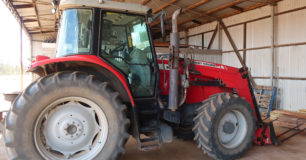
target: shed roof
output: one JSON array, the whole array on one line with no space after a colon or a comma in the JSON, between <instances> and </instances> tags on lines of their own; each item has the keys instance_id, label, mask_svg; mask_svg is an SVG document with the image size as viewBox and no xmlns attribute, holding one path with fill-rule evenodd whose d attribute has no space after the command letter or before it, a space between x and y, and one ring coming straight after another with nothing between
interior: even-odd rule
<instances>
[{"instance_id":1,"label":"shed roof","mask_svg":"<svg viewBox=\"0 0 306 160\"><path fill-rule=\"evenodd\" d=\"M172 13L177 9L182 8L182 14L179 19L178 23L180 28L187 29L191 28L213 21L211 17L224 18L247 11L268 5L277 3L282 0L114 0L121 2L131 2L149 6L155 14L162 10L166 11L168 20L170 21ZM31 36L32 40L39 41L48 41L56 38L57 31L57 25L58 17L50 12L53 8L51 0L2 0L8 7L18 20L22 22L24 30ZM154 34L158 34L160 32L159 25L159 20L157 20L151 24Z\"/></svg>"}]
</instances>

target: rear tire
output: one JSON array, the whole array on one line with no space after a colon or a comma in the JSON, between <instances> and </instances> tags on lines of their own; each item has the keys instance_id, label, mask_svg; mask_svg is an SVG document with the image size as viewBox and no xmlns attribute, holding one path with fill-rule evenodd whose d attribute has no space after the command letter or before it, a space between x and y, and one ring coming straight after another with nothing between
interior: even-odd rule
<instances>
[{"instance_id":1,"label":"rear tire","mask_svg":"<svg viewBox=\"0 0 306 160\"><path fill-rule=\"evenodd\" d=\"M195 134L194 140L198 143L198 147L202 149L204 153L215 159L235 159L245 154L245 153L251 146L254 138L255 128L255 115L254 111L249 103L242 98L237 95L232 94L228 93L220 93L215 95L204 101L202 106L198 110L198 114L194 119L195 125L193 129Z\"/></svg>"},{"instance_id":2,"label":"rear tire","mask_svg":"<svg viewBox=\"0 0 306 160\"><path fill-rule=\"evenodd\" d=\"M107 83L99 80L92 75L79 72L60 72L55 74L46 76L41 78L29 85L25 91L17 97L6 119L4 137L7 153L10 159L54 159L59 160L68 158L74 160L84 159L113 160L117 158L121 153L125 152L124 145L129 136L127 132L129 121L126 117L126 106L122 104L118 97L118 94L108 87ZM55 130L56 132L49 132Z\"/></svg>"}]
</instances>

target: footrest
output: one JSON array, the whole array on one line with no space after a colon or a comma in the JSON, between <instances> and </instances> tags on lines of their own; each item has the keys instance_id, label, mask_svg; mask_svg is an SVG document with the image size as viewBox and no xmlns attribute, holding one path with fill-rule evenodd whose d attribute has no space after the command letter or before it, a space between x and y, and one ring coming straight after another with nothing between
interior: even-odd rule
<instances>
[{"instance_id":1,"label":"footrest","mask_svg":"<svg viewBox=\"0 0 306 160\"><path fill-rule=\"evenodd\" d=\"M163 119L170 122L177 124L181 123L180 122L180 112L176 112L169 110L164 110L163 115Z\"/></svg>"},{"instance_id":2,"label":"footrest","mask_svg":"<svg viewBox=\"0 0 306 160\"><path fill-rule=\"evenodd\" d=\"M139 150L144 151L148 151L155 150L160 148L160 145L158 144L151 144L153 145L149 145L141 146L141 149Z\"/></svg>"},{"instance_id":3,"label":"footrest","mask_svg":"<svg viewBox=\"0 0 306 160\"><path fill-rule=\"evenodd\" d=\"M140 139L140 142L144 143L148 142L157 141L158 139L158 137L150 137L152 138L148 138Z\"/></svg>"},{"instance_id":4,"label":"footrest","mask_svg":"<svg viewBox=\"0 0 306 160\"><path fill-rule=\"evenodd\" d=\"M140 133L147 133L155 131L158 131L160 129L157 127L142 127L144 128L140 128Z\"/></svg>"}]
</instances>

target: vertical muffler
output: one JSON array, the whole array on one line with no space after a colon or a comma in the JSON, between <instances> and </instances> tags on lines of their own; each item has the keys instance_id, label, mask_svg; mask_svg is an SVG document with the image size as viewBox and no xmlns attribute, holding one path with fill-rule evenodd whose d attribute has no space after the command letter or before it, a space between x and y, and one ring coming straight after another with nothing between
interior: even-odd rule
<instances>
[{"instance_id":1,"label":"vertical muffler","mask_svg":"<svg viewBox=\"0 0 306 160\"><path fill-rule=\"evenodd\" d=\"M169 63L170 77L169 81L170 85L169 88L169 92L168 109L172 111L176 111L178 108L178 92L179 84L178 86L179 78L179 55L180 39L178 30L177 19L182 9L177 9L172 16L172 32L170 35L170 52Z\"/></svg>"}]
</instances>

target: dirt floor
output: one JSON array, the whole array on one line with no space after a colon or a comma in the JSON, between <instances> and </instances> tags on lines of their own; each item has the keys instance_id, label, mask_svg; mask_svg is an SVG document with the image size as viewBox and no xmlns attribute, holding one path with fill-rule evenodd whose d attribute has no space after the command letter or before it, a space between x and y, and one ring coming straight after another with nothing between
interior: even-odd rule
<instances>
[{"instance_id":1,"label":"dirt floor","mask_svg":"<svg viewBox=\"0 0 306 160\"><path fill-rule=\"evenodd\" d=\"M126 145L127 150L125 154L118 159L121 160L209 160L210 158L202 153L201 149L198 149L196 143L192 141L188 141L174 140L174 142L169 144L164 144L160 150L158 150L147 152L141 152L137 150L136 142L131 138ZM274 146L270 145L264 146L254 146L240 159L245 160L261 160L265 159L272 160L286 160L290 159L299 160L306 160L306 133L297 136L287 141L280 146ZM4 149L2 136L0 133L0 160L7 160Z\"/></svg>"}]
</instances>

